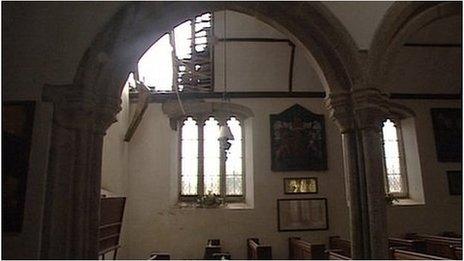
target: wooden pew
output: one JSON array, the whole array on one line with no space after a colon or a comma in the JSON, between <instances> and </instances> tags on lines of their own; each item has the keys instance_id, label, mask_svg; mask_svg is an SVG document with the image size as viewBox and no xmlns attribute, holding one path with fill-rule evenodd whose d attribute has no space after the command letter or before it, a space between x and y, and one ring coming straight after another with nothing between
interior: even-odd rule
<instances>
[{"instance_id":1,"label":"wooden pew","mask_svg":"<svg viewBox=\"0 0 464 261\"><path fill-rule=\"evenodd\" d=\"M447 258L420 253L406 250L398 249L393 248L392 250L391 248L393 259L398 260L446 260Z\"/></svg>"},{"instance_id":2,"label":"wooden pew","mask_svg":"<svg viewBox=\"0 0 464 261\"><path fill-rule=\"evenodd\" d=\"M122 225L123 215L125 204L126 197L101 197L100 214L99 237L99 250L98 254L101 259L105 259L105 255L110 252L113 252L113 260L117 259L117 252L120 247L119 242Z\"/></svg>"},{"instance_id":3,"label":"wooden pew","mask_svg":"<svg viewBox=\"0 0 464 261\"><path fill-rule=\"evenodd\" d=\"M437 235L440 236L444 237L457 238L462 238L462 235L451 231L445 231Z\"/></svg>"},{"instance_id":4,"label":"wooden pew","mask_svg":"<svg viewBox=\"0 0 464 261\"><path fill-rule=\"evenodd\" d=\"M150 258L147 260L170 260L170 254L168 253L156 252L154 252L150 254Z\"/></svg>"},{"instance_id":5,"label":"wooden pew","mask_svg":"<svg viewBox=\"0 0 464 261\"><path fill-rule=\"evenodd\" d=\"M462 260L462 247L460 246L455 246L451 247L453 248L455 256L455 259L460 260Z\"/></svg>"},{"instance_id":6,"label":"wooden pew","mask_svg":"<svg viewBox=\"0 0 464 261\"><path fill-rule=\"evenodd\" d=\"M342 250L338 249L331 249L333 250L328 250L326 251L327 255L327 259L332 260L350 260L351 258L347 256L341 254Z\"/></svg>"},{"instance_id":7,"label":"wooden pew","mask_svg":"<svg viewBox=\"0 0 464 261\"><path fill-rule=\"evenodd\" d=\"M204 255L203 259L208 260L212 260L216 259L214 255L220 253L221 253L221 249L220 240L218 239L208 239L205 248Z\"/></svg>"},{"instance_id":8,"label":"wooden pew","mask_svg":"<svg viewBox=\"0 0 464 261\"><path fill-rule=\"evenodd\" d=\"M426 248L426 244L425 240L419 239L407 239L391 237L389 239L388 237L389 246L390 248L394 247L395 248L401 247L401 249L416 252L425 253Z\"/></svg>"},{"instance_id":9,"label":"wooden pew","mask_svg":"<svg viewBox=\"0 0 464 261\"><path fill-rule=\"evenodd\" d=\"M259 239L255 238L248 238L247 241L247 259L252 260L271 260L272 258L272 250L271 246L260 245L259 243Z\"/></svg>"},{"instance_id":10,"label":"wooden pew","mask_svg":"<svg viewBox=\"0 0 464 261\"><path fill-rule=\"evenodd\" d=\"M455 251L454 247L462 247L462 238L447 237L431 235L421 234L416 234L411 236L425 241L425 253L429 255L444 257L450 259L457 259L456 254L460 254Z\"/></svg>"},{"instance_id":11,"label":"wooden pew","mask_svg":"<svg viewBox=\"0 0 464 261\"><path fill-rule=\"evenodd\" d=\"M304 241L297 237L289 237L289 260L298 260L325 259L325 244L312 244L308 242Z\"/></svg>"},{"instance_id":12,"label":"wooden pew","mask_svg":"<svg viewBox=\"0 0 464 261\"><path fill-rule=\"evenodd\" d=\"M338 236L332 236L330 237L329 238L329 248L327 252L330 256L330 252L334 252L334 256L338 256L341 255L347 258L351 258L351 244L349 240L346 240L342 239Z\"/></svg>"}]
</instances>

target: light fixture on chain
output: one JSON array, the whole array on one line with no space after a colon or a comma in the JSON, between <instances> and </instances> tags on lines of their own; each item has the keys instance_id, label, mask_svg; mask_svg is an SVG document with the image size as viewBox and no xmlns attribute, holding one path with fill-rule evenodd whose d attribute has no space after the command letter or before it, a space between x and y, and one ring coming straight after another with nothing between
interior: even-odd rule
<instances>
[{"instance_id":1,"label":"light fixture on chain","mask_svg":"<svg viewBox=\"0 0 464 261\"><path fill-rule=\"evenodd\" d=\"M228 127L227 122L225 122L224 125L221 125L219 131L219 137L218 139L220 143L221 148L224 150L225 156L227 159L227 154L232 144L228 141L234 140L234 137L229 126ZM227 32L226 26L227 20L226 21L227 12L225 8L224 9L223 25L224 41L224 47L223 54L224 52L223 71L224 87L223 96L222 98L224 103L225 102L227 101L226 95L227 97L227 65L226 67L227 61L227 36L226 32Z\"/></svg>"}]
</instances>

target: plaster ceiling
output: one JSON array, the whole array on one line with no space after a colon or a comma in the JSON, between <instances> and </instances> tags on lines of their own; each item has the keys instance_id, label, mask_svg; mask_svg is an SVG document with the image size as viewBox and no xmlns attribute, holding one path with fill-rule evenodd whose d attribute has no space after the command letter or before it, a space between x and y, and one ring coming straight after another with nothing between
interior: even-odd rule
<instances>
[{"instance_id":1,"label":"plaster ceiling","mask_svg":"<svg viewBox=\"0 0 464 261\"><path fill-rule=\"evenodd\" d=\"M384 15L394 2L392 1L359 1L355 2L347 1L326 1L322 2L340 21L351 35L359 48L364 50L369 49L371 43L375 32L381 21Z\"/></svg>"}]
</instances>

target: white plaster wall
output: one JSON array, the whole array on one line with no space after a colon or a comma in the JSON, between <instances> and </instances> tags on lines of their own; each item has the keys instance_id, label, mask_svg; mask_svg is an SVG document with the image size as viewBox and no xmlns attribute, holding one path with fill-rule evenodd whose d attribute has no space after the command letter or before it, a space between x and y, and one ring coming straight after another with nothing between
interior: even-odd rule
<instances>
[{"instance_id":1,"label":"white plaster wall","mask_svg":"<svg viewBox=\"0 0 464 261\"><path fill-rule=\"evenodd\" d=\"M383 89L388 92L411 93L461 93L462 89L462 48L424 47L403 47L397 56L391 67L388 80L384 84Z\"/></svg>"},{"instance_id":2,"label":"white plaster wall","mask_svg":"<svg viewBox=\"0 0 464 261\"><path fill-rule=\"evenodd\" d=\"M122 92L121 98L122 102L121 104L122 110L116 115L117 122L113 123L107 131L104 140L103 145L102 168L102 174L101 187L106 190L116 195L123 196L127 196L128 168L129 156L128 152L129 148L129 143L124 141L125 134L130 123L129 92L128 86L125 85Z\"/></svg>"},{"instance_id":3,"label":"white plaster wall","mask_svg":"<svg viewBox=\"0 0 464 261\"><path fill-rule=\"evenodd\" d=\"M167 251L176 259L198 259L202 257L206 240L210 238L220 238L225 251L231 252L233 258L246 259L246 237L259 237L263 243L272 245L274 258L286 259L288 254L287 241L289 236L300 236L313 242L327 243L328 237L335 234L348 237L347 227L348 223L344 192L343 171L341 162L341 138L335 125L329 120L321 99L241 99L232 101L250 107L255 115L253 119L253 154L247 156L253 158L254 198L254 209L239 210L221 209L181 209L175 206L177 199L177 171L175 166L177 161L177 132L170 129L168 119L161 111L161 104L150 104L145 116L131 142L129 152L130 185L127 211L129 236L127 255L120 258L147 258L149 251ZM270 169L270 138L269 115L278 113L297 103L316 113L325 114L327 135L328 171L274 173ZM328 198L329 220L329 231L294 232L277 232L277 198L293 198L295 197L324 197ZM318 178L319 191L317 195L289 196L283 194L283 177L309 176Z\"/></svg>"},{"instance_id":4,"label":"white plaster wall","mask_svg":"<svg viewBox=\"0 0 464 261\"><path fill-rule=\"evenodd\" d=\"M224 89L224 70L226 70L227 84L227 91L250 92L260 92L265 91L284 92L289 91L289 73L291 57L291 46L285 42L226 42L226 54L224 54L224 43L220 42L214 46L214 66L215 76L214 81L215 85L214 90L221 93ZM226 30L227 38L256 38L279 39L289 39L287 36L261 21L253 17L233 11L226 11ZM313 68L309 59L304 53L303 47L296 45L294 63L292 82L292 89L295 91L323 91L323 87L316 72ZM224 38L224 12L214 12L214 19L215 23L214 30L216 36L220 38ZM224 66L224 60L228 61Z\"/></svg>"}]
</instances>

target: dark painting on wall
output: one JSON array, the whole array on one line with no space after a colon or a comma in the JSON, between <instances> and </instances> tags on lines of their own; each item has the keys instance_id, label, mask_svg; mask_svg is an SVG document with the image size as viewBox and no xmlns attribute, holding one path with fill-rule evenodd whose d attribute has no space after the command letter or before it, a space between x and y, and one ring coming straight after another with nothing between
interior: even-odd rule
<instances>
[{"instance_id":1,"label":"dark painting on wall","mask_svg":"<svg viewBox=\"0 0 464 261\"><path fill-rule=\"evenodd\" d=\"M28 101L23 101L19 102L4 102L2 105L2 213L2 232L21 232L23 219L25 200L27 176L29 168L29 158L31 146L32 133L34 113L34 102Z\"/></svg>"},{"instance_id":2,"label":"dark painting on wall","mask_svg":"<svg viewBox=\"0 0 464 261\"><path fill-rule=\"evenodd\" d=\"M315 114L297 104L277 115L270 115L271 147L271 167L272 171L296 171L323 170L327 169L325 133L324 115Z\"/></svg>"},{"instance_id":3,"label":"dark painting on wall","mask_svg":"<svg viewBox=\"0 0 464 261\"><path fill-rule=\"evenodd\" d=\"M462 113L461 109L451 108L432 108L431 111L434 132L437 157L439 162L462 162Z\"/></svg>"},{"instance_id":4,"label":"dark painting on wall","mask_svg":"<svg viewBox=\"0 0 464 261\"><path fill-rule=\"evenodd\" d=\"M447 171L448 184L449 192L450 195L462 195L462 171Z\"/></svg>"}]
</instances>

